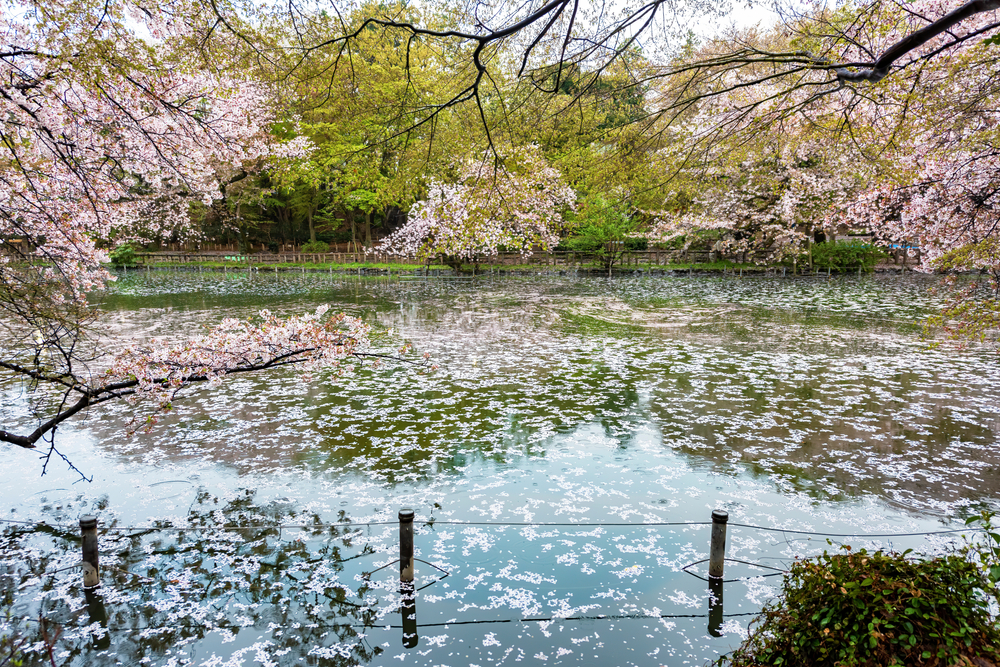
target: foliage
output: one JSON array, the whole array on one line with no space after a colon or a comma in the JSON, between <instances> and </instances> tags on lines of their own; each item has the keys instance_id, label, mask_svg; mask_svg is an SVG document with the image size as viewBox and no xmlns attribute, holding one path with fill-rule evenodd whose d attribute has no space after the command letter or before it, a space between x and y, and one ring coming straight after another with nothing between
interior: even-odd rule
<instances>
[{"instance_id":1,"label":"foliage","mask_svg":"<svg viewBox=\"0 0 1000 667\"><path fill-rule=\"evenodd\" d=\"M838 667L922 664L930 659L941 665L964 664L963 657L1000 658L1000 627L990 614L989 596L996 594L995 582L982 568L959 553L916 561L906 558L908 553L854 552L845 546L846 553L832 555L827 553L815 559L797 561L785 576L782 599L766 606L745 642L733 653L718 662L736 667L756 665L809 665Z\"/></svg>"},{"instance_id":2,"label":"foliage","mask_svg":"<svg viewBox=\"0 0 1000 667\"><path fill-rule=\"evenodd\" d=\"M127 242L118 246L109 253L109 258L112 264L116 266L131 266L135 264L136 252L135 246L131 243Z\"/></svg>"},{"instance_id":3,"label":"foliage","mask_svg":"<svg viewBox=\"0 0 1000 667\"><path fill-rule=\"evenodd\" d=\"M878 262L888 257L886 253L869 242L856 239L848 239L821 243L811 246L812 259L814 266L840 271L860 269L870 273Z\"/></svg>"},{"instance_id":4,"label":"foliage","mask_svg":"<svg viewBox=\"0 0 1000 667\"><path fill-rule=\"evenodd\" d=\"M830 147L798 143L786 137L779 138L764 134L756 143L734 136L731 141L720 141L707 159L712 160L711 177L693 176L691 187L699 193L681 210L652 212L657 219L651 237L663 243L679 238L705 238L705 232L715 232L717 238L712 247L725 255L744 253L760 261L775 261L800 254L808 244L815 231L826 226L825 213L833 202L839 201L852 190L853 180L839 156Z\"/></svg>"},{"instance_id":5,"label":"foliage","mask_svg":"<svg viewBox=\"0 0 1000 667\"><path fill-rule=\"evenodd\" d=\"M426 102L434 95L447 94L456 75L441 63L442 54L424 40L412 40L403 49L391 31L372 25L362 29L364 21L374 16L435 24L439 20L433 10L418 11L413 5L395 0L377 3L367 0L340 14L322 12L309 18L314 40L336 42L347 31L357 31L348 50L326 48L314 49L306 60L291 54L291 75L281 86L285 96L284 109L299 120L298 128L315 146L306 159L286 161L272 176L287 196L274 199L272 209L294 239L303 221L314 241L318 231L332 232L342 225L347 228L345 241L372 246L374 228L386 225L392 209L408 209L426 190L427 182L446 171L450 162L466 154L475 142L476 123L468 124L461 129L452 125L453 114L443 110L435 114L434 124L421 124L430 111ZM298 27L293 23L282 25L285 34L292 34Z\"/></svg>"},{"instance_id":6,"label":"foliage","mask_svg":"<svg viewBox=\"0 0 1000 667\"><path fill-rule=\"evenodd\" d=\"M323 241L311 241L302 245L302 252L307 253L327 253L329 250L329 244Z\"/></svg>"},{"instance_id":7,"label":"foliage","mask_svg":"<svg viewBox=\"0 0 1000 667\"><path fill-rule=\"evenodd\" d=\"M979 514L966 518L966 526L977 526L981 529L973 540L968 543L964 551L973 561L978 563L986 575L988 591L994 598L1000 599L1000 531L992 524L996 513L984 511Z\"/></svg>"},{"instance_id":8,"label":"foliage","mask_svg":"<svg viewBox=\"0 0 1000 667\"><path fill-rule=\"evenodd\" d=\"M188 346L165 347L154 343L144 350L99 336L102 313L87 302L87 294L108 281L106 243L194 234L191 201L207 208L269 160L303 158L308 144L303 138L283 143L271 132L277 114L271 91L239 57L238 41L196 0L168 0L149 7L92 0L42 3L14 0L0 11L0 36L7 47L0 55L0 128L7 157L0 164L0 326L8 340L0 358L3 377L31 378L35 429L21 435L0 427L0 441L29 449L79 411L111 399L151 397L156 401L191 382L220 378L228 372L265 368L294 361L332 363L365 347L366 327L348 318L293 318L283 323L270 315L237 326L228 321ZM49 437L50 456L56 441Z\"/></svg>"},{"instance_id":9,"label":"foliage","mask_svg":"<svg viewBox=\"0 0 1000 667\"><path fill-rule=\"evenodd\" d=\"M579 252L592 253L606 269L610 270L635 243L634 236L638 226L637 218L629 214L622 202L612 201L600 196L590 196L582 202L575 217L575 235L566 240L566 246L571 250Z\"/></svg>"},{"instance_id":10,"label":"foliage","mask_svg":"<svg viewBox=\"0 0 1000 667\"><path fill-rule=\"evenodd\" d=\"M574 207L575 194L562 180L560 173L548 164L535 146L515 147L498 156L486 154L477 159L465 161L457 166L459 173L456 183L432 182L427 198L413 205L406 225L387 238L377 247L379 251L422 258L443 257L449 262L478 261L497 254L503 248L529 256L536 247L546 250L556 245L565 210Z\"/></svg>"}]
</instances>

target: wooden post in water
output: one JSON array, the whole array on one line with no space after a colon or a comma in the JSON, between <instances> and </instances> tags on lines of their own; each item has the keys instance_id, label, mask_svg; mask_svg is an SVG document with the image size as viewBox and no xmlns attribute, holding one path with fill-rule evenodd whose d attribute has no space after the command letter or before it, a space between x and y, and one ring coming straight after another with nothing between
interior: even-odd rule
<instances>
[{"instance_id":1,"label":"wooden post in water","mask_svg":"<svg viewBox=\"0 0 1000 667\"><path fill-rule=\"evenodd\" d=\"M723 510L712 510L712 525L709 566L709 616L708 631L711 636L718 637L722 636L721 627L723 620L723 577L725 556L728 513Z\"/></svg>"},{"instance_id":2,"label":"wooden post in water","mask_svg":"<svg viewBox=\"0 0 1000 667\"><path fill-rule=\"evenodd\" d=\"M401 609L403 634L402 641L404 648L415 648L418 643L418 633L416 621L414 571L414 552L413 527L414 511L410 509L401 509L398 514L400 530L400 593L402 597L402 604Z\"/></svg>"},{"instance_id":3,"label":"wooden post in water","mask_svg":"<svg viewBox=\"0 0 1000 667\"><path fill-rule=\"evenodd\" d=\"M712 515L712 525L709 566L709 578L722 579L724 570L728 513L723 510L713 510Z\"/></svg>"},{"instance_id":4,"label":"wooden post in water","mask_svg":"<svg viewBox=\"0 0 1000 667\"><path fill-rule=\"evenodd\" d=\"M414 552L413 529L414 511L411 509L401 509L398 514L400 534L400 582L413 583L414 578L413 552Z\"/></svg>"},{"instance_id":5,"label":"wooden post in water","mask_svg":"<svg viewBox=\"0 0 1000 667\"><path fill-rule=\"evenodd\" d=\"M99 553L97 531L97 518L92 515L85 515L79 519L82 541L82 556L83 584L85 590L94 589L100 586L99 567Z\"/></svg>"},{"instance_id":6,"label":"wooden post in water","mask_svg":"<svg viewBox=\"0 0 1000 667\"><path fill-rule=\"evenodd\" d=\"M719 637L723 636L721 629L724 619L723 594L723 579L719 579L709 578L709 616L708 631L711 636L715 637Z\"/></svg>"}]
</instances>

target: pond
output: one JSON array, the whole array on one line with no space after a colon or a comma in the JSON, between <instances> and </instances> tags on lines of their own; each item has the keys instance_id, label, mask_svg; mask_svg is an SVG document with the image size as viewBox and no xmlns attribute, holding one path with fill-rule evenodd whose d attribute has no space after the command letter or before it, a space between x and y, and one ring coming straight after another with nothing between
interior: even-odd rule
<instances>
[{"instance_id":1,"label":"pond","mask_svg":"<svg viewBox=\"0 0 1000 667\"><path fill-rule=\"evenodd\" d=\"M327 304L373 323L390 350L405 342L430 355L438 370L400 363L303 381L294 369L228 378L221 390L196 389L150 432L125 437L124 424L133 416L124 404L92 412L58 432L60 448L93 482L53 462L43 478L39 461L23 451L1 450L3 516L0 587L19 631L36 637L41 614L65 664L236 665L332 664L345 665L700 665L737 646L754 614L778 590L780 570L795 558L849 545L938 552L950 548L967 515L1000 505L1000 368L990 350L932 347L922 337L922 319L936 307L932 278L920 276L778 277L691 276L600 279L564 277L391 278L161 272L123 276L101 300L116 336L169 338L188 335L227 316L247 316L262 308L289 315ZM397 514L402 507L416 511L416 645L400 611ZM91 512L101 520L102 599L86 598L79 587L77 519ZM724 606L715 606L704 579L712 509L725 509L730 517ZM27 422L27 398L18 384L3 390L2 423Z\"/></svg>"}]
</instances>

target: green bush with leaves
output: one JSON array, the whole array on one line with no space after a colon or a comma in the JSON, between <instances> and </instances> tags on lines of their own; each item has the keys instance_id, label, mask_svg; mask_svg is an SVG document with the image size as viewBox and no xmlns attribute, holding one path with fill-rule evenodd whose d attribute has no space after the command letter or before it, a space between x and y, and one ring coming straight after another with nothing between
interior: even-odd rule
<instances>
[{"instance_id":1,"label":"green bush with leaves","mask_svg":"<svg viewBox=\"0 0 1000 667\"><path fill-rule=\"evenodd\" d=\"M134 245L127 242L116 247L109 253L109 257L113 265L118 266L131 266L135 264L136 258L136 249Z\"/></svg>"},{"instance_id":2,"label":"green bush with leaves","mask_svg":"<svg viewBox=\"0 0 1000 667\"><path fill-rule=\"evenodd\" d=\"M322 241L311 241L302 245L302 252L307 253L325 253L329 252L329 244Z\"/></svg>"},{"instance_id":3,"label":"green bush with leaves","mask_svg":"<svg viewBox=\"0 0 1000 667\"><path fill-rule=\"evenodd\" d=\"M888 257L884 251L868 242L857 239L849 239L816 244L811 247L813 267L843 271L860 269L870 273L878 262Z\"/></svg>"},{"instance_id":4,"label":"green bush with leaves","mask_svg":"<svg viewBox=\"0 0 1000 667\"><path fill-rule=\"evenodd\" d=\"M982 549L981 541L955 554L923 560L908 559L908 553L853 552L846 546L845 552L796 562L785 576L782 599L766 606L751 628L750 635L734 653L720 659L718 664L739 667L766 665L808 665L818 667L865 667L926 664L945 666L971 664L968 658L983 658L992 661L1000 659L1000 627L990 614L989 600L996 600L996 583L989 568L968 557ZM989 551L988 559L1000 553ZM1000 543L1000 535L989 538Z\"/></svg>"},{"instance_id":5,"label":"green bush with leaves","mask_svg":"<svg viewBox=\"0 0 1000 667\"><path fill-rule=\"evenodd\" d=\"M663 250L680 250L684 248L699 249L709 249L719 240L724 236L722 230L714 229L706 230L693 230L686 234L672 237L666 240L656 241L651 245L655 248Z\"/></svg>"},{"instance_id":6,"label":"green bush with leaves","mask_svg":"<svg viewBox=\"0 0 1000 667\"><path fill-rule=\"evenodd\" d=\"M628 243L632 241L638 225L637 219L629 215L624 204L620 202L611 201L599 196L590 196L582 201L571 223L575 225L575 235L565 240L565 244L567 248L576 252L591 253L609 270L629 250Z\"/></svg>"}]
</instances>

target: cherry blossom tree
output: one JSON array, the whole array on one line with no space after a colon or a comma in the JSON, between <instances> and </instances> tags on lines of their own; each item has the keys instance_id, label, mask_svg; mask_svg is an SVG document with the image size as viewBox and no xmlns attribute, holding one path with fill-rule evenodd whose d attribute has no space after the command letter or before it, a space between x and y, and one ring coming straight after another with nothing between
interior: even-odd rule
<instances>
[{"instance_id":1,"label":"cherry blossom tree","mask_svg":"<svg viewBox=\"0 0 1000 667\"><path fill-rule=\"evenodd\" d=\"M995 74L1000 58L997 33L1000 25L996 2L970 2L958 8L935 0L923 0L903 5L884 3L816 10L770 30L749 30L714 41L673 68L660 90L661 124L682 135L686 150L681 171L700 171L704 186L694 207L671 220L664 230L677 233L688 227L732 229L734 221L752 219L746 205L774 221L781 202L798 201L799 217L818 227L868 227L880 241L919 247L923 271L978 271L981 278L971 283L963 282L939 320L957 334L981 337L998 326L998 266L997 167L1000 85ZM778 150L780 155L820 154L820 169L799 170L795 160L781 159L770 175L732 169L736 164L753 165L744 156ZM755 186L749 193L712 186L742 182ZM798 240L789 237L787 245L793 250ZM758 205L770 198L769 212Z\"/></svg>"},{"instance_id":2,"label":"cherry blossom tree","mask_svg":"<svg viewBox=\"0 0 1000 667\"><path fill-rule=\"evenodd\" d=\"M982 119L988 130L979 128L969 136L952 138L950 150L944 150L930 138L916 145L906 160L912 170L906 180L888 180L875 187L860 192L846 205L832 211L828 217L835 222L847 220L867 226L884 242L903 246L906 253L920 252L920 270L947 273L948 300L942 311L930 321L958 340L994 340L1000 327L1000 193L1000 153L995 134L996 114L985 114ZM959 280L957 275L972 273L972 280Z\"/></svg>"},{"instance_id":3,"label":"cherry blossom tree","mask_svg":"<svg viewBox=\"0 0 1000 667\"><path fill-rule=\"evenodd\" d=\"M575 205L575 192L563 183L559 172L547 163L535 147L529 146L501 153L495 157L489 153L458 165L458 176L455 183L431 181L426 199L414 203L406 224L377 246L379 251L423 258L439 258L458 269L463 262L480 262L504 249L528 256L537 248L545 250L558 243L564 212Z\"/></svg>"},{"instance_id":4,"label":"cherry blossom tree","mask_svg":"<svg viewBox=\"0 0 1000 667\"><path fill-rule=\"evenodd\" d=\"M817 236L824 238L837 224L826 217L831 206L847 201L858 186L857 176L845 159L827 146L789 143L771 137L771 141L755 145L752 151L731 153L729 144L716 146L716 151L729 153L727 157L717 156L709 169L699 174L687 184L689 191L697 192L683 208L651 212L655 221L648 235L651 240L667 242L682 238L688 245L705 231L717 238L711 249L725 256L736 257L742 261L773 262L804 255Z\"/></svg>"},{"instance_id":5,"label":"cherry blossom tree","mask_svg":"<svg viewBox=\"0 0 1000 667\"><path fill-rule=\"evenodd\" d=\"M1 382L21 382L31 392L35 425L20 433L0 422L0 441L30 449L48 437L52 457L55 428L81 410L114 399L151 402L151 415L168 408L175 393L197 381L218 382L224 375L301 362L312 368L368 355L368 328L352 318L316 313L283 321L266 312L249 321L226 320L202 337L173 345L154 341L140 347L102 337L101 314L87 302L87 294L114 279L104 268L110 243L193 232L189 204L222 198L227 186L258 168L268 156L302 154L303 142L278 143L268 131L275 118L267 87L242 74L245 62L204 59L209 39L225 41L216 15L184 0L168 0L154 5L90 0L8 0L0 6L0 334ZM12 418L0 409L0 420Z\"/></svg>"}]
</instances>

